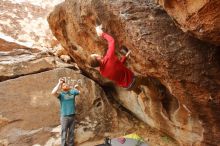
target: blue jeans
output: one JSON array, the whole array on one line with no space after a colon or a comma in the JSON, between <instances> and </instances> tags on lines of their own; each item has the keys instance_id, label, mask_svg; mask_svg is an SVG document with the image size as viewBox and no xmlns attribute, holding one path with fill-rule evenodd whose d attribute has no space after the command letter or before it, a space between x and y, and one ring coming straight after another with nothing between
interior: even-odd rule
<instances>
[{"instance_id":1,"label":"blue jeans","mask_svg":"<svg viewBox=\"0 0 220 146\"><path fill-rule=\"evenodd\" d=\"M69 116L67 116L61 117L60 121L61 119L61 146L74 146L74 132L75 120L75 116L73 115Z\"/></svg>"}]
</instances>

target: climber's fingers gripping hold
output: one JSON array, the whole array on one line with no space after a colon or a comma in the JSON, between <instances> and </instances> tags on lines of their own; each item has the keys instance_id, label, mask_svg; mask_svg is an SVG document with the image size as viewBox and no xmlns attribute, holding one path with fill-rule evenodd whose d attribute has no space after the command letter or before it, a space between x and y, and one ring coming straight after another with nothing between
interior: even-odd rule
<instances>
[{"instance_id":1,"label":"climber's fingers gripping hold","mask_svg":"<svg viewBox=\"0 0 220 146\"><path fill-rule=\"evenodd\" d=\"M100 26L96 26L96 29L95 27L97 35L100 36L101 36L103 32L102 27L102 25L98 25Z\"/></svg>"},{"instance_id":2,"label":"climber's fingers gripping hold","mask_svg":"<svg viewBox=\"0 0 220 146\"><path fill-rule=\"evenodd\" d=\"M126 53L126 57L128 57L131 52L130 50Z\"/></svg>"}]
</instances>

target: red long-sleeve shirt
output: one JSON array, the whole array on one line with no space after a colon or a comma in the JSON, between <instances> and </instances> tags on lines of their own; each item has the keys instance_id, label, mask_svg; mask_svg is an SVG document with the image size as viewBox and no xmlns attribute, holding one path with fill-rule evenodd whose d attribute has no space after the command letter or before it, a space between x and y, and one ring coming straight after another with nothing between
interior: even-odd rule
<instances>
[{"instance_id":1,"label":"red long-sleeve shirt","mask_svg":"<svg viewBox=\"0 0 220 146\"><path fill-rule=\"evenodd\" d=\"M120 61L118 58L115 54L115 48L114 39L109 35L103 32L102 37L108 41L108 49L106 54L103 58L100 67L100 72L102 75L103 76L115 82L118 86L125 87L125 88L129 86L132 82L134 74L124 65L125 60L126 62L126 57L124 56Z\"/></svg>"}]
</instances>

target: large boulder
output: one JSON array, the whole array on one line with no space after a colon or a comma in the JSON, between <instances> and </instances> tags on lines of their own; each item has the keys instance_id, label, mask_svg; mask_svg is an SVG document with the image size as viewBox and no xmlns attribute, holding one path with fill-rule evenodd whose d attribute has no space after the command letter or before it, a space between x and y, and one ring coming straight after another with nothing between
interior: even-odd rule
<instances>
[{"instance_id":1,"label":"large boulder","mask_svg":"<svg viewBox=\"0 0 220 146\"><path fill-rule=\"evenodd\" d=\"M60 77L70 77L73 79L81 79L82 83L80 95L76 98L77 106L77 117L76 142L79 144L88 141L103 139L105 133L122 134L128 130L135 129L135 120L129 119L129 116L122 112L118 113L113 107L112 103L108 100L106 95L98 84L84 76L70 69L56 69L53 70L31 75L27 75L23 77L0 82L0 127L0 140L7 140L9 144L18 145L22 145L45 144L49 137L56 137L56 135L52 133L52 128L59 125L59 102L57 98L52 96L50 93Z\"/></svg>"},{"instance_id":2,"label":"large boulder","mask_svg":"<svg viewBox=\"0 0 220 146\"><path fill-rule=\"evenodd\" d=\"M1 8L0 11L0 65L0 139L0 145L6 146L10 145L17 146L28 146L32 145L37 146L41 145L50 146L60 146L60 136L59 115L59 104L58 100L50 95L51 90L55 85L59 77L64 76L68 76L74 78L81 78L83 82L82 93L77 100L76 144L82 146L89 146L102 143L105 136L117 137L126 134L136 132L142 136L150 145L172 146L177 145L170 138L136 119L131 113L122 107L114 100L110 94L106 95L101 87L93 81L80 74L77 66L65 55L69 54L60 46L58 41L53 36L48 27L47 21L45 19L55 4L65 0L51 0L37 1L33 0L19 1L15 0L5 1L5 0L0 3ZM52 53L59 57L70 64L63 63L59 58L53 56ZM99 81L104 80L101 77Z\"/></svg>"},{"instance_id":3,"label":"large boulder","mask_svg":"<svg viewBox=\"0 0 220 146\"><path fill-rule=\"evenodd\" d=\"M138 118L152 126L168 134L174 138L182 145L218 145L220 141L220 119L218 115L220 102L220 67L219 59L220 53L218 48L200 41L184 33L179 29L175 25L167 14L157 5L153 1L138 0L134 1L128 0L115 1L89 0L66 0L65 2L57 6L48 18L49 23L53 33L86 75L91 77L105 87L106 92L113 95L125 107L135 114ZM88 58L91 53L97 53L104 54L107 47L105 41L96 36L95 29L96 23L102 23L105 31L112 35L115 39L116 47L125 46L133 52L128 60L128 67L136 74L144 76L149 76L151 83L150 87L143 87L141 95L138 95L125 91L120 88L111 88L105 84L106 82L97 71L91 68L88 63ZM163 98L159 98L161 89L163 92ZM121 53L117 49L117 53L120 57Z\"/></svg>"},{"instance_id":4,"label":"large boulder","mask_svg":"<svg viewBox=\"0 0 220 146\"><path fill-rule=\"evenodd\" d=\"M135 132L142 136L149 144L165 146L168 144L171 146L176 146L176 143L171 139L165 135L158 132L136 119L116 102L108 95L106 95L102 88L97 83L86 77L71 69L60 68L53 70L27 75L14 79L10 79L6 81L0 82L0 141L0 145L6 146L10 145L17 146L28 146L33 145L38 146L42 145L47 146L59 146L61 141L60 134L60 125L59 103L58 99L50 94L60 77L69 77L76 80L81 78L81 93L76 99L76 120L75 139L76 145L81 146L95 145L103 143L104 137L108 136L112 137L116 137Z\"/></svg>"},{"instance_id":5,"label":"large boulder","mask_svg":"<svg viewBox=\"0 0 220 146\"><path fill-rule=\"evenodd\" d=\"M136 119L130 114L123 110L118 103L114 101L110 95L106 96L106 95L101 87L93 81L80 74L79 70L74 65L64 63L56 57L48 55L48 52L43 52L37 49L28 48L18 44L1 40L0 48L2 49L0 61L0 72L1 70L0 83L0 98L1 102L0 107L0 145L28 146L32 144L50 146L60 146L60 126L53 128L59 124L59 119L58 108L59 110L58 100L50 95L52 89L60 77L64 76L82 80L82 92L79 99L77 99L77 109L76 140L77 145L88 145L99 144L103 142L104 136L110 136L114 137L124 135L125 133L138 132L142 136L150 143L155 144L166 145L168 141L164 142L163 137L158 131L153 130ZM169 145L176 145L173 141L168 139ZM154 140L160 138L162 140Z\"/></svg>"},{"instance_id":6,"label":"large boulder","mask_svg":"<svg viewBox=\"0 0 220 146\"><path fill-rule=\"evenodd\" d=\"M161 6L165 7L164 8L168 13L175 21L178 26L185 32L189 32L199 39L215 44L219 46L220 44L220 12L219 14L220 8L220 1L218 0L213 0L209 1L205 0L180 0L182 1L174 0L157 0Z\"/></svg>"}]
</instances>

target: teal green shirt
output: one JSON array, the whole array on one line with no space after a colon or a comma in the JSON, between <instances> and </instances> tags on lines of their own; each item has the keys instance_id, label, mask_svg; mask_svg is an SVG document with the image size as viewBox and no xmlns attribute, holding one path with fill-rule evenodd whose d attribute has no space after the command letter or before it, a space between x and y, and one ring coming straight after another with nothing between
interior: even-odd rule
<instances>
[{"instance_id":1,"label":"teal green shirt","mask_svg":"<svg viewBox=\"0 0 220 146\"><path fill-rule=\"evenodd\" d=\"M79 94L79 91L72 89L72 90L65 92L64 91L60 93L58 97L60 101L61 111L61 116L66 116L70 115L75 114L75 96Z\"/></svg>"}]
</instances>

